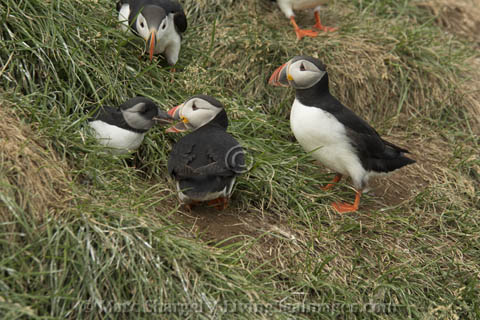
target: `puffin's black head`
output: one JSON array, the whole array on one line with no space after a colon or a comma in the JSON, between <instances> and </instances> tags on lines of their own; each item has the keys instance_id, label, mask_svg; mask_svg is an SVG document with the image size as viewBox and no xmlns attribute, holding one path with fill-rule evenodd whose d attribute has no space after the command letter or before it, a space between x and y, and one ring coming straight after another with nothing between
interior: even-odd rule
<instances>
[{"instance_id":1,"label":"puffin's black head","mask_svg":"<svg viewBox=\"0 0 480 320\"><path fill-rule=\"evenodd\" d=\"M154 59L153 58L153 53L158 40L162 38L168 28L168 22L167 15L165 11L162 7L155 5L146 5L140 12L137 17L134 23L135 29L138 35L144 38L146 42L149 53L150 60Z\"/></svg>"},{"instance_id":2,"label":"puffin's black head","mask_svg":"<svg viewBox=\"0 0 480 320\"><path fill-rule=\"evenodd\" d=\"M296 89L307 89L312 87L321 81L327 74L325 65L318 59L308 56L296 56L275 70L269 80L269 84L276 86L291 86Z\"/></svg>"},{"instance_id":3,"label":"puffin's black head","mask_svg":"<svg viewBox=\"0 0 480 320\"><path fill-rule=\"evenodd\" d=\"M156 122L160 124L166 124L172 122L173 119L171 117L168 113L158 108L158 106L151 100L147 98L143 97L136 97L128 100L119 107L121 111L124 119L129 126L135 129L142 130L147 130L151 128Z\"/></svg>"},{"instance_id":4,"label":"puffin's black head","mask_svg":"<svg viewBox=\"0 0 480 320\"><path fill-rule=\"evenodd\" d=\"M222 104L214 98L206 95L197 95L192 97L182 104L173 108L168 111L169 115L173 117L174 120L182 120L174 126L167 129L167 132L180 132L190 130L195 130L207 124L216 124L226 129L228 126L228 120L227 115Z\"/></svg>"}]
</instances>

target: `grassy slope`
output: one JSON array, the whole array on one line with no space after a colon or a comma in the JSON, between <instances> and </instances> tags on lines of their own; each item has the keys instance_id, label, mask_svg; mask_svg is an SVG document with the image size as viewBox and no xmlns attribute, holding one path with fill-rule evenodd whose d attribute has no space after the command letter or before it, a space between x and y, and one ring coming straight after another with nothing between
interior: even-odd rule
<instances>
[{"instance_id":1,"label":"grassy slope","mask_svg":"<svg viewBox=\"0 0 480 320\"><path fill-rule=\"evenodd\" d=\"M408 1L338 1L322 13L326 24L339 25L341 32L296 42L287 20L270 1L183 1L191 22L172 84L169 68L161 58L157 65L138 58L143 43L126 38L115 27L115 16L111 1L6 1L1 2L0 67L2 107L15 111L1 114L0 209L0 313L9 319L25 317L130 318L133 313L112 314L97 306L87 310L93 303L130 301L137 307L150 300L150 307L175 302L202 304L206 318L223 316L213 302L302 303L392 303L404 306L388 316L382 313L340 313L345 317L475 318L479 316L479 193L478 124L470 108L479 88L471 89L465 61L476 54L468 44L436 28L429 14ZM91 138L79 133L87 110L101 103L116 104L136 94L149 96L166 109L197 93L213 94L226 104L232 121L230 129L255 160L253 169L239 180L231 207L225 214L202 212L186 216L178 207L164 165L173 139L155 128L132 161L102 154ZM294 92L266 86L266 80L274 68L298 53L318 56L327 64L334 93L377 128L387 139L408 147L419 163L380 181L374 195L365 195L359 213L338 216L329 206L331 201L350 200L354 194L347 183L326 193L318 188L332 176L305 156L289 132L288 115ZM277 318L335 318L338 314L305 314L276 310ZM272 318L268 315L235 313L236 318ZM300 24L313 24L310 14L299 13ZM169 316L184 319L185 315L174 314ZM7 130L13 124L18 131Z\"/></svg>"}]
</instances>

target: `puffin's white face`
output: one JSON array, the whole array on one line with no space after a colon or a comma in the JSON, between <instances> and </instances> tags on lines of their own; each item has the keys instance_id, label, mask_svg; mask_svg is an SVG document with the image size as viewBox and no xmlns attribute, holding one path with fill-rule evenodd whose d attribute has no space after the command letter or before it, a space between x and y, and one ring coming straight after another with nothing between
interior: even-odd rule
<instances>
[{"instance_id":1,"label":"puffin's white face","mask_svg":"<svg viewBox=\"0 0 480 320\"><path fill-rule=\"evenodd\" d=\"M153 118L158 114L157 107L153 104L148 104L144 102L140 102L128 108L121 111L125 120L129 126L133 128L138 129L148 130L153 126L154 122Z\"/></svg>"},{"instance_id":2,"label":"puffin's white face","mask_svg":"<svg viewBox=\"0 0 480 320\"><path fill-rule=\"evenodd\" d=\"M195 130L205 125L215 118L219 112L223 110L222 108L218 107L203 99L195 97L176 107L170 110L169 113L173 118L183 121L166 131L179 132L189 130Z\"/></svg>"},{"instance_id":3,"label":"puffin's white face","mask_svg":"<svg viewBox=\"0 0 480 320\"><path fill-rule=\"evenodd\" d=\"M287 87L290 86L296 89L308 89L316 84L325 76L327 72L319 67L313 62L302 58L296 57L276 69L269 80L269 84L276 86L283 86ZM320 61L317 65L322 65Z\"/></svg>"},{"instance_id":4,"label":"puffin's white face","mask_svg":"<svg viewBox=\"0 0 480 320\"><path fill-rule=\"evenodd\" d=\"M135 24L135 28L137 32L147 43L147 47L149 52L150 60L154 59L153 58L154 51L158 41L164 36L168 29L169 25L168 17L162 7L147 5L137 16Z\"/></svg>"},{"instance_id":5,"label":"puffin's white face","mask_svg":"<svg viewBox=\"0 0 480 320\"><path fill-rule=\"evenodd\" d=\"M155 39L158 40L162 38L166 31L169 23L168 18L163 19L159 25L153 21L148 21L141 12L137 17L136 24L136 29L141 37L148 41L153 31L155 31Z\"/></svg>"},{"instance_id":6,"label":"puffin's white face","mask_svg":"<svg viewBox=\"0 0 480 320\"><path fill-rule=\"evenodd\" d=\"M297 89L306 89L312 87L322 79L326 72L319 69L316 65L311 62L307 60L297 60L299 61L292 62L287 65L286 75L288 81L291 86Z\"/></svg>"}]
</instances>

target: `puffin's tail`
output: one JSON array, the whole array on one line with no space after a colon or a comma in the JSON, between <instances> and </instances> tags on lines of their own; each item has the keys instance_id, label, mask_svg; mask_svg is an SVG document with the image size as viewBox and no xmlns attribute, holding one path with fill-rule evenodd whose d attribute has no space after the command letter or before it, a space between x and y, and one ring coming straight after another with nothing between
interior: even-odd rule
<instances>
[{"instance_id":1,"label":"puffin's tail","mask_svg":"<svg viewBox=\"0 0 480 320\"><path fill-rule=\"evenodd\" d=\"M384 141L385 145L385 149L381 157L374 159L369 159L371 162L373 171L380 172L390 172L400 168L407 165L415 163L416 161L405 156L404 154L410 152L407 150L399 147L387 141Z\"/></svg>"}]
</instances>

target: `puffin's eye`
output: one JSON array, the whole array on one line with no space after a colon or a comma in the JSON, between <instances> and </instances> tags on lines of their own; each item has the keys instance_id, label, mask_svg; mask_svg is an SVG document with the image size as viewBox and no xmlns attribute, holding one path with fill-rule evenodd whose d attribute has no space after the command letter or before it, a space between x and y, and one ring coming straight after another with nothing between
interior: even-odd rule
<instances>
[{"instance_id":1,"label":"puffin's eye","mask_svg":"<svg viewBox=\"0 0 480 320\"><path fill-rule=\"evenodd\" d=\"M141 22L140 23L141 28L144 28L144 22L143 21Z\"/></svg>"},{"instance_id":2,"label":"puffin's eye","mask_svg":"<svg viewBox=\"0 0 480 320\"><path fill-rule=\"evenodd\" d=\"M163 25L161 26L162 30L165 30L166 28L166 23L165 22L161 24Z\"/></svg>"},{"instance_id":3,"label":"puffin's eye","mask_svg":"<svg viewBox=\"0 0 480 320\"><path fill-rule=\"evenodd\" d=\"M305 71L306 69L303 63L300 65L300 71Z\"/></svg>"},{"instance_id":4,"label":"puffin's eye","mask_svg":"<svg viewBox=\"0 0 480 320\"><path fill-rule=\"evenodd\" d=\"M193 112L194 111L198 109L196 105L194 104L196 103L193 103L192 108Z\"/></svg>"}]
</instances>

